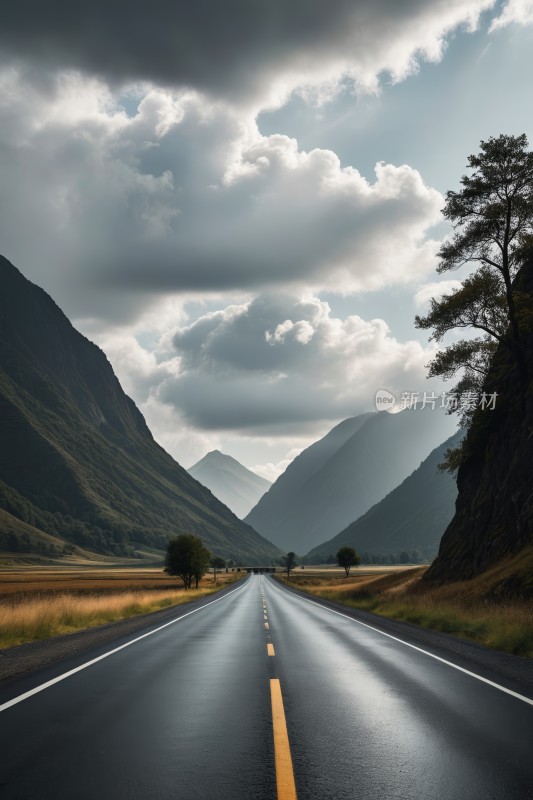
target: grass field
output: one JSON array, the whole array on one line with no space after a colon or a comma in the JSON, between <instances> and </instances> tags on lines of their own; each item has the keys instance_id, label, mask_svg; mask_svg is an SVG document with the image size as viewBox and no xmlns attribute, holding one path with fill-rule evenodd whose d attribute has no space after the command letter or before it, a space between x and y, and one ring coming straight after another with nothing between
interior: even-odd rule
<instances>
[{"instance_id":1,"label":"grass field","mask_svg":"<svg viewBox=\"0 0 533 800\"><path fill-rule=\"evenodd\" d=\"M211 575L204 576L198 589L185 591L177 579L172 579L160 569L38 569L33 568L0 571L0 648L12 647L23 643L52 637L182 604L205 596L243 577L243 573L219 573L216 585Z\"/></svg>"},{"instance_id":2,"label":"grass field","mask_svg":"<svg viewBox=\"0 0 533 800\"><path fill-rule=\"evenodd\" d=\"M20 598L37 594L49 594L68 591L75 593L115 592L133 590L158 590L174 589L180 585L180 581L167 575L159 568L74 567L32 567L28 568L15 568L0 570L0 600L15 594Z\"/></svg>"},{"instance_id":3,"label":"grass field","mask_svg":"<svg viewBox=\"0 0 533 800\"><path fill-rule=\"evenodd\" d=\"M486 590L488 578L436 587L426 585L420 580L427 567L405 568L379 573L362 568L354 569L348 579L339 573L324 572L305 575L296 572L291 575L290 584L312 594L356 608L370 611L384 616L409 622L479 643L497 650L523 656L533 657L533 603L529 600L494 600Z\"/></svg>"}]
</instances>

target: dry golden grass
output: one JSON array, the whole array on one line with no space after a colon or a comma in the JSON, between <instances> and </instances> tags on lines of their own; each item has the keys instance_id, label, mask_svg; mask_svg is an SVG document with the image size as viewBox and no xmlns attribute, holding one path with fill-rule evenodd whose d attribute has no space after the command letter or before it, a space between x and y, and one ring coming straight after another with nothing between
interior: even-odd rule
<instances>
[{"instance_id":1,"label":"dry golden grass","mask_svg":"<svg viewBox=\"0 0 533 800\"><path fill-rule=\"evenodd\" d=\"M165 574L161 568L125 568L86 568L82 569L60 568L41 568L31 567L0 571L0 598L12 595L25 595L63 592L66 591L79 593L110 592L144 589L170 589L175 588L178 580Z\"/></svg>"},{"instance_id":2,"label":"dry golden grass","mask_svg":"<svg viewBox=\"0 0 533 800\"><path fill-rule=\"evenodd\" d=\"M178 605L206 596L241 577L242 573L225 573L219 576L216 585L211 575L203 578L198 589L186 591L173 582L173 589L119 589L88 593L62 592L35 592L32 597L12 593L0 602L0 648L5 648L28 642L68 633ZM169 578L164 576L168 584Z\"/></svg>"},{"instance_id":3,"label":"dry golden grass","mask_svg":"<svg viewBox=\"0 0 533 800\"><path fill-rule=\"evenodd\" d=\"M291 584L312 594L356 608L370 611L384 616L409 622L470 640L501 651L533 658L533 604L532 600L508 599L494 600L494 591L509 574L509 564L502 564L488 575L485 573L477 579L438 586L428 585L420 580L426 568L415 568L386 574L376 577L357 570L346 580L326 574L312 576L312 581L295 574L291 579ZM518 556L508 562L515 566Z\"/></svg>"},{"instance_id":4,"label":"dry golden grass","mask_svg":"<svg viewBox=\"0 0 533 800\"><path fill-rule=\"evenodd\" d=\"M24 596L42 595L52 593L72 592L77 594L114 592L136 590L158 590L174 589L181 584L179 579L171 577L164 573L161 567L138 567L134 568L96 567L73 568L69 567L32 567L0 569L0 600L13 595ZM217 575L219 581L224 581L233 574L222 572ZM202 580L208 583L213 581L213 575L208 575Z\"/></svg>"}]
</instances>

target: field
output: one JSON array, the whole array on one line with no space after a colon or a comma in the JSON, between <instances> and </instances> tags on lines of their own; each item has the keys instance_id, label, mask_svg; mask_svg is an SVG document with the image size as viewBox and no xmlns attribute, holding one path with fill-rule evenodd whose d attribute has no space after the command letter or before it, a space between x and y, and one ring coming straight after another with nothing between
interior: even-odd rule
<instances>
[{"instance_id":1,"label":"field","mask_svg":"<svg viewBox=\"0 0 533 800\"><path fill-rule=\"evenodd\" d=\"M0 570L0 649L71 632L185 603L208 595L242 577L243 573L218 573L216 585L211 575L204 576L197 590L185 591L178 579L171 578L159 568L45 568L33 567Z\"/></svg>"},{"instance_id":2,"label":"field","mask_svg":"<svg viewBox=\"0 0 533 800\"><path fill-rule=\"evenodd\" d=\"M430 588L420 580L427 567L382 569L361 567L353 570L348 579L339 571L315 570L311 573L296 571L291 575L290 584L309 593L353 607L396 619L402 620L473 641L494 649L522 656L533 657L533 601L528 600L497 598L491 590L493 583L489 574L471 581Z\"/></svg>"}]
</instances>

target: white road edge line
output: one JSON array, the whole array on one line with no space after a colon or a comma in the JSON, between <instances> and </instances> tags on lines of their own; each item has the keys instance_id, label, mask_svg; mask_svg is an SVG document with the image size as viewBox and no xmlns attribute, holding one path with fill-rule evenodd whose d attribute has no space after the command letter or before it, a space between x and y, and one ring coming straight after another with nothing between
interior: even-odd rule
<instances>
[{"instance_id":1,"label":"white road edge line","mask_svg":"<svg viewBox=\"0 0 533 800\"><path fill-rule=\"evenodd\" d=\"M0 713L15 705L48 688L116 653L160 631L169 626L174 624L195 613L202 610L215 603L225 599L235 592L243 589L247 582L246 580L242 585L222 596L215 599L196 609L190 611L162 625L157 628L142 635L93 659L54 678L0 705Z\"/></svg>"},{"instance_id":2,"label":"white road edge line","mask_svg":"<svg viewBox=\"0 0 533 800\"><path fill-rule=\"evenodd\" d=\"M434 654L422 648L407 642L393 635L387 633L379 629L341 612L337 611L305 597L301 597L297 595L298 598L313 605L319 607L372 630L384 636L422 653L455 669L507 694L533 707L533 699L529 698L492 681Z\"/></svg>"}]
</instances>

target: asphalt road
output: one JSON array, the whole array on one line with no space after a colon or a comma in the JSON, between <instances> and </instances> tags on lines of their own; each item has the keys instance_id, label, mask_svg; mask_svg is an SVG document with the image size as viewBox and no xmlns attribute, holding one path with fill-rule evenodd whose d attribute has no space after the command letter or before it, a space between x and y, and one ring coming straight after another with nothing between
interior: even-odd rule
<instances>
[{"instance_id":1,"label":"asphalt road","mask_svg":"<svg viewBox=\"0 0 533 800\"><path fill-rule=\"evenodd\" d=\"M0 690L0 799L153 800L293 800L390 800L527 800L533 797L533 704L449 664L425 649L419 649L291 593L266 576L254 576L229 593L198 608L176 610L176 621L142 631L93 652L14 682Z\"/></svg>"}]
</instances>

